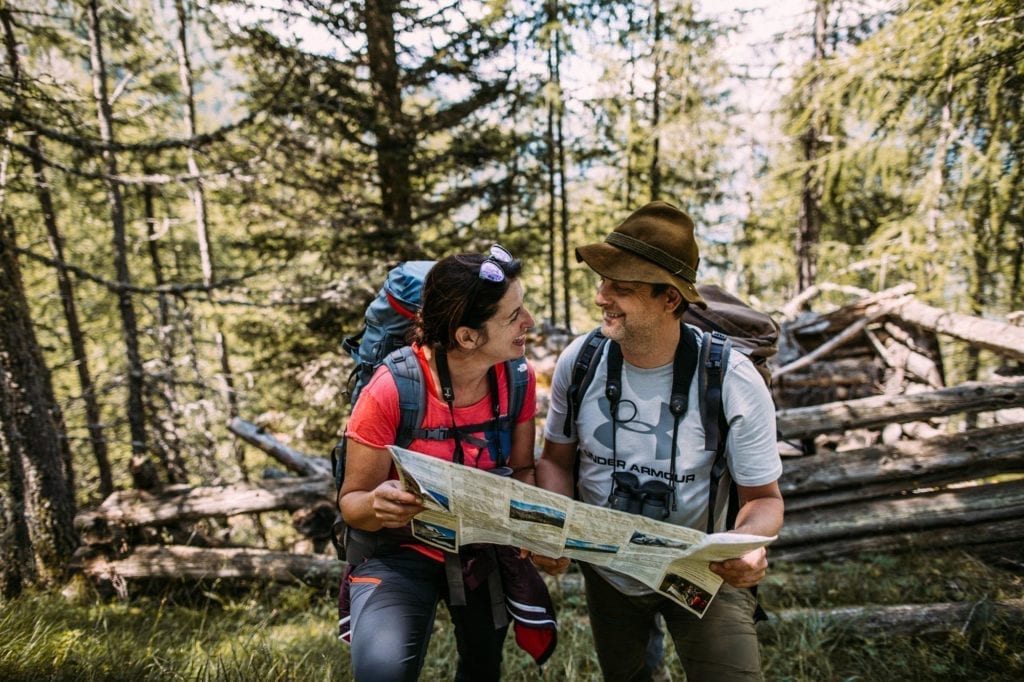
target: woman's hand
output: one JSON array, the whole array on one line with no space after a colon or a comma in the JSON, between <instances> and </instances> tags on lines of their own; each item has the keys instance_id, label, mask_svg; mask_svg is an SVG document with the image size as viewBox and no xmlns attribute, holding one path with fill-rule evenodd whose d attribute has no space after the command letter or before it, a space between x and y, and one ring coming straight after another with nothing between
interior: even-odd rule
<instances>
[{"instance_id":1,"label":"woman's hand","mask_svg":"<svg viewBox=\"0 0 1024 682\"><path fill-rule=\"evenodd\" d=\"M387 480L378 485L372 492L371 506L374 514L383 527L395 528L407 525L414 516L425 509L419 496L401 489L398 480Z\"/></svg>"}]
</instances>

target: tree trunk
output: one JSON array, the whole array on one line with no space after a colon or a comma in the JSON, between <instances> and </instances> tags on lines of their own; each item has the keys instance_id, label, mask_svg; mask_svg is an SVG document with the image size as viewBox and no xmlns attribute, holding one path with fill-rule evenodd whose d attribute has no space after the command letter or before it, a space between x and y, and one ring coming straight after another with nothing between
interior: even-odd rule
<instances>
[{"instance_id":1,"label":"tree trunk","mask_svg":"<svg viewBox=\"0 0 1024 682\"><path fill-rule=\"evenodd\" d=\"M157 296L156 327L156 338L159 347L162 367L159 373L159 379L151 389L154 400L158 399L162 402L165 416L160 415L160 406L150 404L149 410L155 429L153 449L167 473L168 482L175 483L186 480L186 473L181 463L181 452L182 440L180 434L185 431L181 421L181 403L177 386L177 371L175 361L176 338L172 321L169 295L161 292ZM142 188L143 208L147 250L154 282L159 287L166 283L160 252L159 235L156 229L155 194L153 186L148 184Z\"/></svg>"},{"instance_id":2,"label":"tree trunk","mask_svg":"<svg viewBox=\"0 0 1024 682\"><path fill-rule=\"evenodd\" d=\"M556 102L551 91L556 89L560 90L561 85L558 81L558 73L555 62L554 35L548 35L549 44L547 50L548 86L545 90L547 101L547 122L545 139L547 166L547 185L548 203L547 207L548 225L548 280L549 284L548 297L549 318L552 327L557 327L557 309L556 242L556 229L557 193L556 182L557 172L556 168L555 111ZM557 21L557 0L548 0L546 4L547 22L549 26L554 27ZM558 29L552 28L552 32Z\"/></svg>"},{"instance_id":3,"label":"tree trunk","mask_svg":"<svg viewBox=\"0 0 1024 682\"><path fill-rule=\"evenodd\" d=\"M364 17L367 42L367 58L372 84L376 115L373 125L382 208L385 222L383 238L389 254L401 254L409 250L402 242L409 242L409 230L412 225L411 199L413 194L410 177L410 152L415 144L402 108L402 95L395 39L394 18L398 5L397 0L365 0Z\"/></svg>"},{"instance_id":4,"label":"tree trunk","mask_svg":"<svg viewBox=\"0 0 1024 682\"><path fill-rule=\"evenodd\" d=\"M653 4L653 59L654 63L651 126L652 144L650 168L650 201L661 199L660 138L660 128L661 67L663 55L662 34L663 17L660 0L656 0Z\"/></svg>"},{"instance_id":5,"label":"tree trunk","mask_svg":"<svg viewBox=\"0 0 1024 682\"><path fill-rule=\"evenodd\" d=\"M58 227L55 210L43 162L44 154L38 134L27 135L27 142L31 153L29 157L34 176L36 196L39 203L51 253L57 263L56 278L67 325L73 360L77 371L83 400L90 443L97 465L100 482L100 492L105 496L114 491L106 441L101 424L100 410L89 368L84 339L79 321L72 282L64 265L63 239ZM20 85L20 62L9 9L0 7L0 21L3 25L5 45L14 83Z\"/></svg>"},{"instance_id":6,"label":"tree trunk","mask_svg":"<svg viewBox=\"0 0 1024 682\"><path fill-rule=\"evenodd\" d=\"M191 147L185 151L189 173L195 177L194 186L190 191L195 213L196 235L204 286L212 287L215 279L214 273L213 252L209 235L204 186L194 151ZM188 43L188 22L184 0L175 0L175 8L178 20L178 43L179 79L186 98L185 107L187 131L190 138L195 138L198 134L193 78ZM222 392L229 417L234 418L239 414L237 393L235 388L227 340L219 321L214 321L215 337L223 384ZM244 451L237 439L233 439L232 448L242 480L248 480L249 476L244 457Z\"/></svg>"},{"instance_id":7,"label":"tree trunk","mask_svg":"<svg viewBox=\"0 0 1024 682\"><path fill-rule=\"evenodd\" d=\"M558 85L558 96L556 104L556 130L557 136L558 170L560 194L560 217L559 232L561 240L561 252L562 294L564 327L570 334L572 329L570 285L569 244L569 204L567 180L565 144L563 122L565 107L561 89L560 69L561 65L561 30L555 34L554 46L555 56L555 80Z\"/></svg>"},{"instance_id":8,"label":"tree trunk","mask_svg":"<svg viewBox=\"0 0 1024 682\"><path fill-rule=\"evenodd\" d=\"M91 0L87 6L89 39L93 89L100 138L105 146L102 156L107 177L107 192L110 203L115 271L117 282L126 286L131 281L127 257L126 225L121 188L115 179L118 174L117 156L110 147L114 142L113 119L108 93L106 68L103 55L102 34L97 0ZM129 467L136 487L146 489L158 484L155 468L147 453L143 391L144 374L139 349L136 315L131 295L125 288L117 292L118 306L122 324L122 335L126 350L128 395L127 407L130 430L132 458Z\"/></svg>"},{"instance_id":9,"label":"tree trunk","mask_svg":"<svg viewBox=\"0 0 1024 682\"><path fill-rule=\"evenodd\" d=\"M819 245L821 225L821 211L820 206L821 190L816 171L821 121L815 115L803 136L803 152L806 169L802 177L801 209L797 240L797 289L801 291L813 285L817 277L817 250ZM826 25L829 8L829 0L816 0L815 5L813 38L814 42L813 69L821 68L825 58L826 40ZM808 98L812 97L817 85L817 77L812 82Z\"/></svg>"},{"instance_id":10,"label":"tree trunk","mask_svg":"<svg viewBox=\"0 0 1024 682\"><path fill-rule=\"evenodd\" d=\"M70 456L61 413L54 396L49 373L36 340L16 258L13 228L8 220L0 225L0 440L3 444L3 477L0 481L0 511L3 515L0 537L3 561L0 565L0 589L9 594L17 593L23 586L36 583L48 585L61 579L77 543L72 525L75 512L73 487L67 466Z\"/></svg>"}]
</instances>

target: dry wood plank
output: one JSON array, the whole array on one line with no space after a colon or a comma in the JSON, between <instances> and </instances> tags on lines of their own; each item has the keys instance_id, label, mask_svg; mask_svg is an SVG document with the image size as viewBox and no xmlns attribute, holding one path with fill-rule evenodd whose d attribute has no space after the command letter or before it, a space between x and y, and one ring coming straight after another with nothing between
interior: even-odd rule
<instances>
[{"instance_id":1,"label":"dry wood plank","mask_svg":"<svg viewBox=\"0 0 1024 682\"><path fill-rule=\"evenodd\" d=\"M114 493L97 508L79 513L75 520L75 528L81 533L102 524L117 524L131 526L189 521L209 516L228 515L279 510L293 511L321 501L333 499L334 492L333 479L322 475L315 477L276 479L250 483L240 483L224 486L170 486L158 491L125 490Z\"/></svg>"},{"instance_id":2,"label":"dry wood plank","mask_svg":"<svg viewBox=\"0 0 1024 682\"><path fill-rule=\"evenodd\" d=\"M308 476L314 476L331 475L331 468L329 463L322 458L312 456L301 453L280 442L262 428L235 416L228 424L228 429L247 442L259 448L276 459L287 468L301 475Z\"/></svg>"},{"instance_id":3,"label":"dry wood plank","mask_svg":"<svg viewBox=\"0 0 1024 682\"><path fill-rule=\"evenodd\" d=\"M807 354L785 365L774 369L771 374L773 381L789 373L801 369L810 365L820 358L825 357L836 349L858 337L866 328L872 322L887 314L888 308L883 304L866 316L858 319L836 335Z\"/></svg>"},{"instance_id":4,"label":"dry wood plank","mask_svg":"<svg viewBox=\"0 0 1024 682\"><path fill-rule=\"evenodd\" d=\"M90 579L101 581L120 579L162 579L173 580L246 579L271 580L279 582L320 582L339 575L344 565L340 560L321 555L297 554L250 548L200 548L181 546L163 546L148 545L136 547L128 556L114 558L86 549L78 551L72 565Z\"/></svg>"},{"instance_id":5,"label":"dry wood plank","mask_svg":"<svg viewBox=\"0 0 1024 682\"><path fill-rule=\"evenodd\" d=\"M996 618L1015 623L1024 623L1024 599L1008 599L1006 600L922 604L854 606L829 609L790 609L773 612L767 625L769 629L780 624L804 621L827 624L853 630L864 635L880 634L915 635L934 634L952 631L970 632L986 625Z\"/></svg>"},{"instance_id":6,"label":"dry wood plank","mask_svg":"<svg viewBox=\"0 0 1024 682\"><path fill-rule=\"evenodd\" d=\"M922 488L939 486L1001 474L1024 472L1024 425L1014 424L974 430L965 433L944 435L922 441L900 441L888 446L875 446L845 452L786 459L780 486L786 501L787 513L851 501L864 500Z\"/></svg>"},{"instance_id":7,"label":"dry wood plank","mask_svg":"<svg viewBox=\"0 0 1024 682\"><path fill-rule=\"evenodd\" d=\"M1024 518L1019 517L1007 519L955 526L891 533L879 532L855 538L842 538L788 546L772 545L769 550L772 561L817 561L862 555L868 553L898 553L912 551L927 551L937 549L961 548L991 554L991 548L1009 545L1018 545L1024 542Z\"/></svg>"},{"instance_id":8,"label":"dry wood plank","mask_svg":"<svg viewBox=\"0 0 1024 682\"><path fill-rule=\"evenodd\" d=\"M855 428L876 428L892 423L907 423L944 415L995 410L1024 405L1024 377L1013 380L987 383L969 382L952 387L900 396L878 396L805 407L785 409L777 412L777 428L782 438L804 438L828 432L840 432Z\"/></svg>"},{"instance_id":9,"label":"dry wood plank","mask_svg":"<svg viewBox=\"0 0 1024 682\"><path fill-rule=\"evenodd\" d=\"M891 308L891 314L903 320L928 330L957 338L979 348L989 350L1019 360L1024 360L1024 328L1015 325L952 312L930 306L912 297Z\"/></svg>"},{"instance_id":10,"label":"dry wood plank","mask_svg":"<svg viewBox=\"0 0 1024 682\"><path fill-rule=\"evenodd\" d=\"M928 529L995 521L1024 517L1024 479L909 495L898 498L885 498L832 506L820 509L803 510L787 516L785 524L774 546L781 547L817 544L834 540L873 537L881 534L922 531Z\"/></svg>"}]
</instances>

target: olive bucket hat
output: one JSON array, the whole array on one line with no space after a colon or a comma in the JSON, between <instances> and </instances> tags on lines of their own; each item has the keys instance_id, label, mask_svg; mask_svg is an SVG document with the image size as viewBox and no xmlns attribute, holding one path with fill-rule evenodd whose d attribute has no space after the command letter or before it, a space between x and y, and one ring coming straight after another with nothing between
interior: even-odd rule
<instances>
[{"instance_id":1,"label":"olive bucket hat","mask_svg":"<svg viewBox=\"0 0 1024 682\"><path fill-rule=\"evenodd\" d=\"M637 210L628 217L601 243L585 245L576 249L577 262L583 261L598 274L608 279L670 285L677 289L687 302L708 308L695 286L699 257L692 219L684 212L672 205L662 201L654 201Z\"/></svg>"}]
</instances>

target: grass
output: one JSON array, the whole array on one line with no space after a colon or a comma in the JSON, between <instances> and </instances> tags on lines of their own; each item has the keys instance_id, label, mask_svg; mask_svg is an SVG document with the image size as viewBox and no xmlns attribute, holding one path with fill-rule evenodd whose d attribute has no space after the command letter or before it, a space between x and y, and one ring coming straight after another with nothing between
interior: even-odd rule
<instances>
[{"instance_id":1,"label":"grass","mask_svg":"<svg viewBox=\"0 0 1024 682\"><path fill-rule=\"evenodd\" d=\"M309 587L260 587L241 592L216 586L190 586L132 595L130 599L105 598L89 590L72 602L56 593L29 594L0 605L0 680L349 680L348 652L335 638L334 594ZM964 633L958 627L944 633L918 636L863 635L842 626L811 620L781 623L762 630L764 669L768 680L1024 680L1024 627L994 619ZM761 591L762 601L769 611L795 607L830 608L839 606L1017 598L1024 596L1024 576L991 566L963 552L921 556L880 556L821 564L774 565ZM581 593L554 589L560 615L559 648L542 671L508 639L504 674L507 680L600 680ZM454 645L444 609L440 610L421 680L452 680L454 673ZM685 679L673 656L670 668L674 681Z\"/></svg>"}]
</instances>

